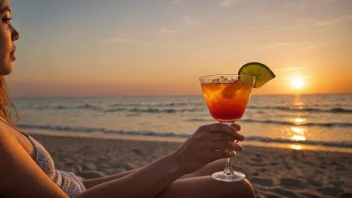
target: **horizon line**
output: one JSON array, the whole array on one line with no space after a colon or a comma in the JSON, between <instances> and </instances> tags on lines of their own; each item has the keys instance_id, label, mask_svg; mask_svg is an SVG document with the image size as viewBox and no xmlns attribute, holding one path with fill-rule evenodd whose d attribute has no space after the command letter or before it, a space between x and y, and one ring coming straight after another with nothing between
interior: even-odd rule
<instances>
[{"instance_id":1,"label":"horizon line","mask_svg":"<svg viewBox=\"0 0 352 198\"><path fill-rule=\"evenodd\" d=\"M90 95L82 96L13 96L9 98L14 99L31 99L38 98L36 99L43 98L92 98L109 98L128 97L180 97L191 96L193 97L198 96L202 96L202 94L167 94L163 95L157 94L155 95L102 95L100 96L96 95L88 96ZM299 94L295 93L281 94L252 94L252 96L302 96L321 95L348 95L352 94L352 92L348 92L344 93L309 93Z\"/></svg>"}]
</instances>

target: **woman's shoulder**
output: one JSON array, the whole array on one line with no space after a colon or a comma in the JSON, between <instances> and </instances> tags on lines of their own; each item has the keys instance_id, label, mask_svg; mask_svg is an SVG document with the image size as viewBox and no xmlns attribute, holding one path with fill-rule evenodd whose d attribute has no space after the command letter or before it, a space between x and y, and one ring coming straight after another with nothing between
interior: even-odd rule
<instances>
[{"instance_id":1,"label":"woman's shoulder","mask_svg":"<svg viewBox=\"0 0 352 198\"><path fill-rule=\"evenodd\" d=\"M3 118L0 118L0 137L6 138L4 137L11 138L15 138L16 140L15 129L14 131L13 127L9 127L8 122L7 124L4 120L3 122Z\"/></svg>"},{"instance_id":2,"label":"woman's shoulder","mask_svg":"<svg viewBox=\"0 0 352 198\"><path fill-rule=\"evenodd\" d=\"M17 139L14 133L8 129L4 123L2 122L0 122L0 143L5 142L12 140L16 140Z\"/></svg>"},{"instance_id":3,"label":"woman's shoulder","mask_svg":"<svg viewBox=\"0 0 352 198\"><path fill-rule=\"evenodd\" d=\"M4 197L24 197L24 195L28 195L28 197L68 197L65 194L38 165L31 157L28 152L21 144L14 134L11 135L11 129L1 124L0 125L0 191Z\"/></svg>"},{"instance_id":4,"label":"woman's shoulder","mask_svg":"<svg viewBox=\"0 0 352 198\"><path fill-rule=\"evenodd\" d=\"M12 126L9 126L7 123L3 122L0 121L0 143L2 146L6 145L11 142L14 143L19 146L23 147L32 158L34 159L35 155L35 149L32 143L28 137L23 133L22 133L18 130Z\"/></svg>"},{"instance_id":5,"label":"woman's shoulder","mask_svg":"<svg viewBox=\"0 0 352 198\"><path fill-rule=\"evenodd\" d=\"M4 127L2 123L0 123L0 158L1 158L6 155L12 152L13 146L15 145L19 145L16 136L7 129L5 125ZM0 161L2 161L1 159Z\"/></svg>"}]
</instances>

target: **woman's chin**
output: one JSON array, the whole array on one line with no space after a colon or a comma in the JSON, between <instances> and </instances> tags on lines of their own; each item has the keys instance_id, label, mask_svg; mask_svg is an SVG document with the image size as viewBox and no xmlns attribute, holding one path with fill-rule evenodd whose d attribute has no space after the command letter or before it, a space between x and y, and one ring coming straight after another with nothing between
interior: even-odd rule
<instances>
[{"instance_id":1,"label":"woman's chin","mask_svg":"<svg viewBox=\"0 0 352 198\"><path fill-rule=\"evenodd\" d=\"M13 64L12 62L8 64L7 65L0 68L0 76L8 75L12 72L13 68Z\"/></svg>"}]
</instances>

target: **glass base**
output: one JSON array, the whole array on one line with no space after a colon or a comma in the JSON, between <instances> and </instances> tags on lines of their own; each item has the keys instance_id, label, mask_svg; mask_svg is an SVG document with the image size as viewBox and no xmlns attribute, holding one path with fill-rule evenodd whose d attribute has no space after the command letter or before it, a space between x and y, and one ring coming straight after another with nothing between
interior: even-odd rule
<instances>
[{"instance_id":1,"label":"glass base","mask_svg":"<svg viewBox=\"0 0 352 198\"><path fill-rule=\"evenodd\" d=\"M234 171L233 174L228 174L230 175L224 174L224 172L222 171L220 172L216 172L212 174L212 178L219 181L228 182L233 182L240 181L245 179L245 174L238 172Z\"/></svg>"}]
</instances>

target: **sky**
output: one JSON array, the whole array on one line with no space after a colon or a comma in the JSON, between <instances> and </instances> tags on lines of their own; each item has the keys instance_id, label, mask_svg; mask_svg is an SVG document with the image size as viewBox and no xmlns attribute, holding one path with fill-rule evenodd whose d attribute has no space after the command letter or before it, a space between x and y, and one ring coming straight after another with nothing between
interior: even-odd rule
<instances>
[{"instance_id":1,"label":"sky","mask_svg":"<svg viewBox=\"0 0 352 198\"><path fill-rule=\"evenodd\" d=\"M9 0L12 7L12 23L20 33L20 38L17 42L16 60L13 72L8 78L11 97L65 97L98 96L157 95L202 95L198 77L210 74L230 74L237 73L240 67L246 63L254 61L264 63L278 76L261 88L253 91L254 94L303 94L352 93L352 0L168 0L25 0Z\"/></svg>"}]
</instances>

